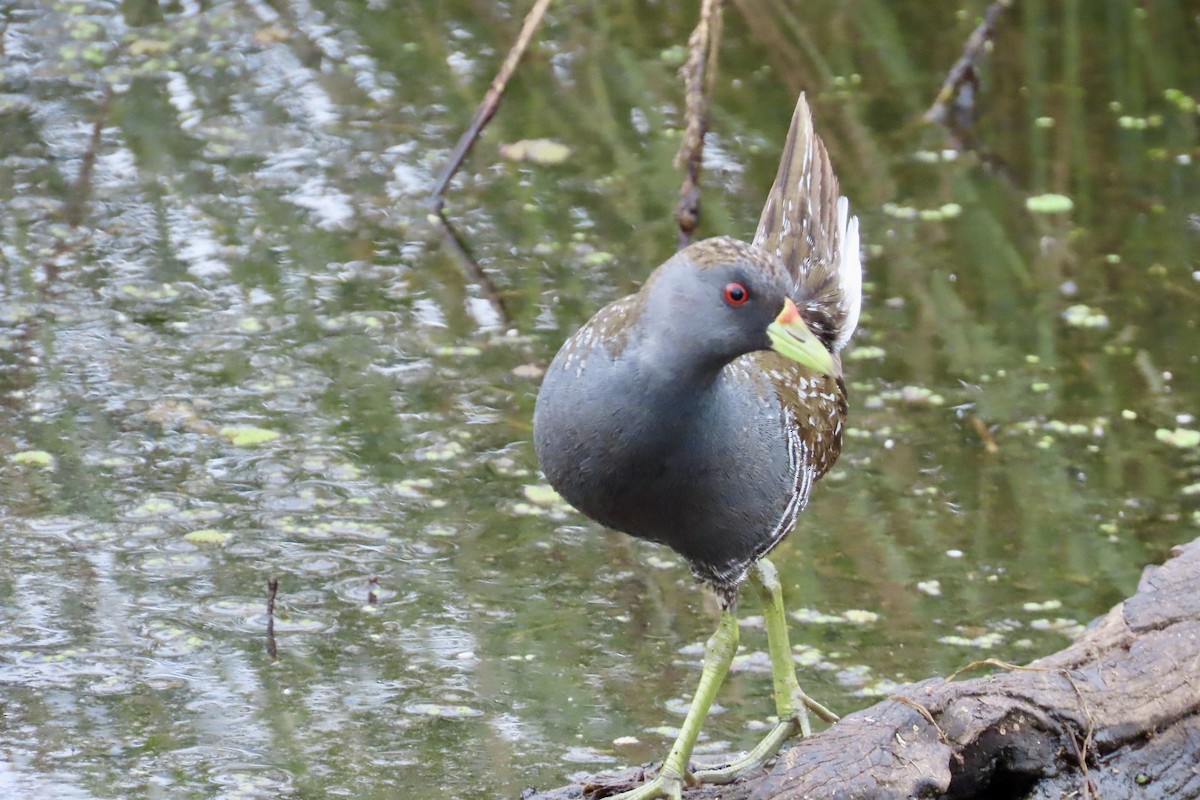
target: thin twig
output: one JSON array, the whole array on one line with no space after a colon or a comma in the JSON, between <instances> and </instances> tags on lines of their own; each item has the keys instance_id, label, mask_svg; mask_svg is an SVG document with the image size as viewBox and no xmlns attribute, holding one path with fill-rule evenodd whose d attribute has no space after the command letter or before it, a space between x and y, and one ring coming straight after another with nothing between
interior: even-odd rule
<instances>
[{"instance_id":1,"label":"thin twig","mask_svg":"<svg viewBox=\"0 0 1200 800\"><path fill-rule=\"evenodd\" d=\"M889 699L912 708L917 711L935 728L940 742L949 745L951 744L945 732L936 721L929 710L924 706L911 699L901 695L892 695ZM959 763L963 763L963 757L955 751L954 756Z\"/></svg>"},{"instance_id":2,"label":"thin twig","mask_svg":"<svg viewBox=\"0 0 1200 800\"><path fill-rule=\"evenodd\" d=\"M995 440L984 421L979 416L971 416L971 423L973 427L983 443L985 451L990 455L998 453L998 446Z\"/></svg>"},{"instance_id":3,"label":"thin twig","mask_svg":"<svg viewBox=\"0 0 1200 800\"><path fill-rule=\"evenodd\" d=\"M491 305L501 319L506 329L512 326L513 320L504 301L491 277L483 270L456 229L439 210L436 215L447 235L447 240L466 272L477 284L484 297Z\"/></svg>"},{"instance_id":4,"label":"thin twig","mask_svg":"<svg viewBox=\"0 0 1200 800\"><path fill-rule=\"evenodd\" d=\"M277 656L277 648L274 630L274 616L275 602L278 589L278 577L272 576L268 581L267 620L267 641L266 648L269 656L274 660Z\"/></svg>"},{"instance_id":5,"label":"thin twig","mask_svg":"<svg viewBox=\"0 0 1200 800\"><path fill-rule=\"evenodd\" d=\"M965 43L962 55L951 68L932 105L925 115L925 120L944 125L947 120L947 106L954 100L965 85L975 82L975 67L988 44L994 38L996 21L1001 13L1013 5L1014 0L996 0L984 12L982 21L972 32Z\"/></svg>"},{"instance_id":6,"label":"thin twig","mask_svg":"<svg viewBox=\"0 0 1200 800\"><path fill-rule=\"evenodd\" d=\"M72 192L65 206L64 215L68 224L73 227L78 227L83 220L87 205L92 193L94 168L102 141L102 130L108 120L112 90L111 85L105 89L97 109L88 145L83 155L79 172Z\"/></svg>"},{"instance_id":7,"label":"thin twig","mask_svg":"<svg viewBox=\"0 0 1200 800\"><path fill-rule=\"evenodd\" d=\"M708 2L702 8L702 13L710 13L709 45L705 70L705 94L711 100L714 93L718 67L719 46L723 30L723 18L724 0L716 0L708 10Z\"/></svg>"},{"instance_id":8,"label":"thin twig","mask_svg":"<svg viewBox=\"0 0 1200 800\"><path fill-rule=\"evenodd\" d=\"M1087 764L1087 754L1092 745L1095 728L1095 722L1081 689L1067 670L1061 670L1061 674L1067 679L1078 698L1088 726L1082 745L1078 743L1074 731L1064 723L1064 727L1068 732L1077 757L1083 781L1083 797L1087 800L1099 797L1098 789L1090 776Z\"/></svg>"},{"instance_id":9,"label":"thin twig","mask_svg":"<svg viewBox=\"0 0 1200 800\"><path fill-rule=\"evenodd\" d=\"M438 178L429 200L435 212L440 212L443 205L445 190L484 128L498 110L506 85L542 20L550 0L535 0L534 5L527 15L517 38L496 75L469 125L460 138Z\"/></svg>"},{"instance_id":10,"label":"thin twig","mask_svg":"<svg viewBox=\"0 0 1200 800\"><path fill-rule=\"evenodd\" d=\"M1081 796L1085 800L1091 800L1098 797L1097 790L1089 774L1086 762L1086 756L1088 745L1086 739L1081 749L1081 747L1074 730L1068 727L1064 727L1081 771L1083 780L1083 788Z\"/></svg>"},{"instance_id":11,"label":"thin twig","mask_svg":"<svg viewBox=\"0 0 1200 800\"><path fill-rule=\"evenodd\" d=\"M1042 672L1053 672L1049 669L1016 665L993 658L981 660L972 662L962 667L954 672L945 679L947 683L952 682L961 674L985 666L992 666L1011 671Z\"/></svg>"},{"instance_id":12,"label":"thin twig","mask_svg":"<svg viewBox=\"0 0 1200 800\"><path fill-rule=\"evenodd\" d=\"M699 181L702 164L704 139L707 132L709 104L717 70L719 40L722 29L723 0L704 0L699 21L689 39L689 55L680 72L685 84L685 133L673 164L677 169L687 167L675 213L680 232L679 248L683 248L689 243L698 221L700 210L700 196Z\"/></svg>"}]
</instances>

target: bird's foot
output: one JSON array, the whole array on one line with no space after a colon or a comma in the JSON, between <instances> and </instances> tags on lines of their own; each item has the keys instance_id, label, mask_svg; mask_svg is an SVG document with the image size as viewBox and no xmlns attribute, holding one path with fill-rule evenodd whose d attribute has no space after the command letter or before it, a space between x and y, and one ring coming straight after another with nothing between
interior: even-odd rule
<instances>
[{"instance_id":1,"label":"bird's foot","mask_svg":"<svg viewBox=\"0 0 1200 800\"><path fill-rule=\"evenodd\" d=\"M721 766L696 770L693 775L698 782L710 784L726 784L734 782L761 766L775 756L786 741L798 735L805 738L812 734L807 711L812 711L817 717L829 723L838 721L838 716L820 703L807 696L799 687L795 687L792 696L794 712L781 718L763 740L744 756Z\"/></svg>"},{"instance_id":2,"label":"bird's foot","mask_svg":"<svg viewBox=\"0 0 1200 800\"><path fill-rule=\"evenodd\" d=\"M778 721L765 738L746 755L722 766L696 771L694 776L703 783L726 784L737 780L774 757L786 740L797 735L807 737L811 735L808 712L829 723L837 722L838 717L823 705L807 696L799 686L787 633L786 617L783 606L782 589L775 567L764 557L755 565L750 577L763 602Z\"/></svg>"},{"instance_id":3,"label":"bird's foot","mask_svg":"<svg viewBox=\"0 0 1200 800\"><path fill-rule=\"evenodd\" d=\"M700 783L724 785L738 780L757 769L776 755L783 743L801 733L807 726L807 715L803 712L793 717L779 721L759 744L743 756L723 765L695 770L694 776Z\"/></svg>"},{"instance_id":4,"label":"bird's foot","mask_svg":"<svg viewBox=\"0 0 1200 800\"><path fill-rule=\"evenodd\" d=\"M676 739L655 778L640 786L613 796L608 800L653 800L657 798L681 799L684 786L698 783L687 766L702 724L718 688L724 678L737 647L738 637L738 622L732 612L727 609L722 614L718 628L706 643L704 664L700 681L687 715Z\"/></svg>"},{"instance_id":5,"label":"bird's foot","mask_svg":"<svg viewBox=\"0 0 1200 800\"><path fill-rule=\"evenodd\" d=\"M686 778L672 772L662 771L653 779L635 788L616 795L609 796L604 800L656 800L661 797L670 800L681 800ZM687 776L687 783L693 783L691 776Z\"/></svg>"}]
</instances>

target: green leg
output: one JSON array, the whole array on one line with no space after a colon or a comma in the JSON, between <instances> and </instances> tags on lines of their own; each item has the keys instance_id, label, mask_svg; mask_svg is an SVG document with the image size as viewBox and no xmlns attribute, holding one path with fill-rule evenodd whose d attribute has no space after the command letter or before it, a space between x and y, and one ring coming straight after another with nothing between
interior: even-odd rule
<instances>
[{"instance_id":1,"label":"green leg","mask_svg":"<svg viewBox=\"0 0 1200 800\"><path fill-rule=\"evenodd\" d=\"M696 772L694 777L705 783L721 784L731 782L759 766L776 754L784 742L798 733L806 737L812 734L807 713L810 709L820 718L831 723L839 718L822 705L808 697L801 689L796 678L782 597L782 592L775 567L765 557L757 563L750 573L750 580L762 598L773 677L774 692L778 722L769 734L745 756L725 766Z\"/></svg>"},{"instance_id":2,"label":"green leg","mask_svg":"<svg viewBox=\"0 0 1200 800\"><path fill-rule=\"evenodd\" d=\"M736 618L732 612L724 610L717 629L707 642L702 676L688 712L679 734L655 779L633 790L614 796L608 800L648 800L663 797L679 800L684 784L693 782L688 768L691 754L702 725L717 692L726 675L737 648L739 631Z\"/></svg>"}]
</instances>

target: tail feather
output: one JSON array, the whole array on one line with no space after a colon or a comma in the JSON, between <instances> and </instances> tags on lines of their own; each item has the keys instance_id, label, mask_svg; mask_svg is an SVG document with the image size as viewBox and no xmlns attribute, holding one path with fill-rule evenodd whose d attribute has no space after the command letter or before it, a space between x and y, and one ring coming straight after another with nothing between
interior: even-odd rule
<instances>
[{"instance_id":1,"label":"tail feather","mask_svg":"<svg viewBox=\"0 0 1200 800\"><path fill-rule=\"evenodd\" d=\"M839 186L823 141L814 131L812 117L805 95L801 94L796 105L777 174L763 209L753 243L776 256L796 281L796 302L826 338L834 352L846 345L856 326L860 315L862 281L857 217L850 217L848 200L839 195Z\"/></svg>"},{"instance_id":2,"label":"tail feather","mask_svg":"<svg viewBox=\"0 0 1200 800\"><path fill-rule=\"evenodd\" d=\"M838 199L838 229L840 233L840 244L834 257L837 259L837 271L840 281L839 303L844 313L834 345L835 351L841 349L849 340L858 324L862 300L862 272L858 217L849 215L849 200L843 196Z\"/></svg>"}]
</instances>

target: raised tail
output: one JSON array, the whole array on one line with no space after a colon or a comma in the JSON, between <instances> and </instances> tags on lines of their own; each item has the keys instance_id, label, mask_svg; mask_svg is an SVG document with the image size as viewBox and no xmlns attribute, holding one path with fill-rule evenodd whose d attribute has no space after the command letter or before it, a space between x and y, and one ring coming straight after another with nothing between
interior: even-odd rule
<instances>
[{"instance_id":1,"label":"raised tail","mask_svg":"<svg viewBox=\"0 0 1200 800\"><path fill-rule=\"evenodd\" d=\"M848 342L858 323L861 308L862 282L858 220L849 214L849 200L839 195L839 186L822 139L815 133L810 109L802 92L795 108L778 171L761 215L753 244L775 255L795 278L796 287L794 299L801 311L834 353Z\"/></svg>"}]
</instances>

